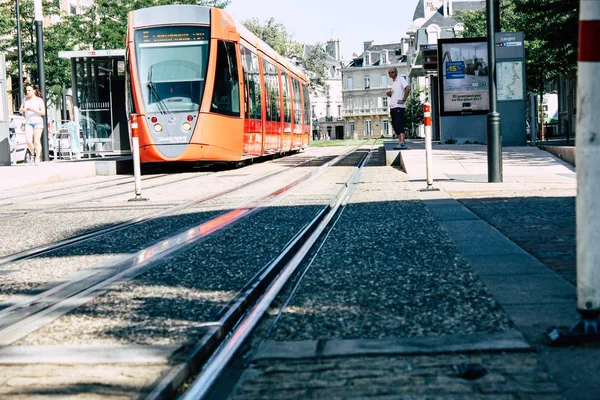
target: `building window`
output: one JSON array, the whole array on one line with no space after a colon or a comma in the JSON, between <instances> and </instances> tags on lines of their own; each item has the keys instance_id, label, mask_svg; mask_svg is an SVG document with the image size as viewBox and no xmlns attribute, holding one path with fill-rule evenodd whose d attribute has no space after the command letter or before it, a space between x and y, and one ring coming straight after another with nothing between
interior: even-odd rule
<instances>
[{"instance_id":1,"label":"building window","mask_svg":"<svg viewBox=\"0 0 600 400\"><path fill-rule=\"evenodd\" d=\"M329 118L330 118L331 114L330 109L330 104L327 104L326 107L326 117Z\"/></svg>"},{"instance_id":2,"label":"building window","mask_svg":"<svg viewBox=\"0 0 600 400\"><path fill-rule=\"evenodd\" d=\"M372 121L370 120L365 120L364 125L364 135L367 136L372 136L373 134L372 125Z\"/></svg>"},{"instance_id":3,"label":"building window","mask_svg":"<svg viewBox=\"0 0 600 400\"><path fill-rule=\"evenodd\" d=\"M382 135L387 136L389 135L389 120L386 119L382 121Z\"/></svg>"},{"instance_id":4,"label":"building window","mask_svg":"<svg viewBox=\"0 0 600 400\"><path fill-rule=\"evenodd\" d=\"M76 15L77 13L77 9L76 5L70 5L70 14L72 15Z\"/></svg>"},{"instance_id":5,"label":"building window","mask_svg":"<svg viewBox=\"0 0 600 400\"><path fill-rule=\"evenodd\" d=\"M382 107L387 108L388 106L388 98L389 97L385 96L383 97L382 98Z\"/></svg>"},{"instance_id":6,"label":"building window","mask_svg":"<svg viewBox=\"0 0 600 400\"><path fill-rule=\"evenodd\" d=\"M353 121L349 121L348 126L349 131L352 136L355 132L355 122Z\"/></svg>"},{"instance_id":7,"label":"building window","mask_svg":"<svg viewBox=\"0 0 600 400\"><path fill-rule=\"evenodd\" d=\"M387 76L386 74L381 74L380 81L380 87L382 88L386 88L388 87L388 83Z\"/></svg>"},{"instance_id":8,"label":"building window","mask_svg":"<svg viewBox=\"0 0 600 400\"><path fill-rule=\"evenodd\" d=\"M353 90L353 77L348 77L347 80L347 90Z\"/></svg>"},{"instance_id":9,"label":"building window","mask_svg":"<svg viewBox=\"0 0 600 400\"><path fill-rule=\"evenodd\" d=\"M371 64L370 59L370 55L369 53L365 53L364 60L364 64L365 66L369 66Z\"/></svg>"},{"instance_id":10,"label":"building window","mask_svg":"<svg viewBox=\"0 0 600 400\"><path fill-rule=\"evenodd\" d=\"M340 105L337 106L338 110L338 118L341 118L342 114L342 106Z\"/></svg>"},{"instance_id":11,"label":"building window","mask_svg":"<svg viewBox=\"0 0 600 400\"><path fill-rule=\"evenodd\" d=\"M387 52L385 51L384 50L381 54L381 64L387 64L388 62L387 56Z\"/></svg>"},{"instance_id":12,"label":"building window","mask_svg":"<svg viewBox=\"0 0 600 400\"><path fill-rule=\"evenodd\" d=\"M364 76L364 89L370 89L370 77L366 76L365 78Z\"/></svg>"}]
</instances>

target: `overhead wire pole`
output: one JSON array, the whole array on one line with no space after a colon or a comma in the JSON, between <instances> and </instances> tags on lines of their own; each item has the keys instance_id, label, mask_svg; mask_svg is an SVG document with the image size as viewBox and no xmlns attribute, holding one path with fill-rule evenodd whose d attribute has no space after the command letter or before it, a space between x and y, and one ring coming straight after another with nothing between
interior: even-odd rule
<instances>
[{"instance_id":1,"label":"overhead wire pole","mask_svg":"<svg viewBox=\"0 0 600 400\"><path fill-rule=\"evenodd\" d=\"M559 344L595 340L600 340L600 326L598 318L600 314L600 249L598 245L600 238L600 187L598 180L600 176L600 143L598 129L600 125L600 112L597 107L600 100L600 30L600 0L580 0L580 7L577 104L577 130L576 143L577 177L576 215L577 235L577 309L582 318L567 330L559 328L548 331L547 334L553 343Z\"/></svg>"},{"instance_id":2,"label":"overhead wire pole","mask_svg":"<svg viewBox=\"0 0 600 400\"><path fill-rule=\"evenodd\" d=\"M495 12L494 0L486 0L487 8L488 53L489 88L489 93L490 111L487 116L487 145L488 167L488 182L502 182L502 150L501 127L501 117L497 110L496 87L496 68L495 45Z\"/></svg>"},{"instance_id":3,"label":"overhead wire pole","mask_svg":"<svg viewBox=\"0 0 600 400\"><path fill-rule=\"evenodd\" d=\"M42 161L49 161L48 135L47 112L47 108L45 84L44 57L43 30L42 0L34 0L34 22L36 30L37 54L38 73L39 81L39 89L42 94L43 103L46 108L43 118L42 149Z\"/></svg>"},{"instance_id":4,"label":"overhead wire pole","mask_svg":"<svg viewBox=\"0 0 600 400\"><path fill-rule=\"evenodd\" d=\"M22 53L21 33L20 14L20 9L19 0L16 0L15 12L16 14L17 43L18 61L18 70L19 88L19 92L17 110L23 103L23 97L24 93L23 82L23 76Z\"/></svg>"}]
</instances>

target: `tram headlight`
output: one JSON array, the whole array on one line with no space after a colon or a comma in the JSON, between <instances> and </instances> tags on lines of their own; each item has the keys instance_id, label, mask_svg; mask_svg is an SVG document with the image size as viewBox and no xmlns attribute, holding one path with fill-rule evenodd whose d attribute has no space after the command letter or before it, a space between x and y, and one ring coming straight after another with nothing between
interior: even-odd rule
<instances>
[{"instance_id":1,"label":"tram headlight","mask_svg":"<svg viewBox=\"0 0 600 400\"><path fill-rule=\"evenodd\" d=\"M154 130L157 132L162 132L163 130L163 126L159 123L158 123L154 125Z\"/></svg>"},{"instance_id":2,"label":"tram headlight","mask_svg":"<svg viewBox=\"0 0 600 400\"><path fill-rule=\"evenodd\" d=\"M185 131L190 131L192 129L192 125L188 122L184 122L182 125L182 129Z\"/></svg>"}]
</instances>

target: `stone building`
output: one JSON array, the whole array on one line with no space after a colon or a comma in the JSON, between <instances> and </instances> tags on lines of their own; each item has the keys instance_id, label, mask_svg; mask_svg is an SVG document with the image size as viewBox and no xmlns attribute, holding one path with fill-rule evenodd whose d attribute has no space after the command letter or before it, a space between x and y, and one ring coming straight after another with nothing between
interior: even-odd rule
<instances>
[{"instance_id":1,"label":"stone building","mask_svg":"<svg viewBox=\"0 0 600 400\"><path fill-rule=\"evenodd\" d=\"M399 76L407 78L409 69L406 54L409 44L406 39L402 39L396 43L376 45L371 41L364 42L363 52L360 56L356 56L342 71L342 86L343 104L342 113L345 125L346 138L362 138L390 136L394 133L391 124L389 106L389 99L385 93L391 88L392 81L388 76L387 71L390 66L397 67Z\"/></svg>"}]
</instances>

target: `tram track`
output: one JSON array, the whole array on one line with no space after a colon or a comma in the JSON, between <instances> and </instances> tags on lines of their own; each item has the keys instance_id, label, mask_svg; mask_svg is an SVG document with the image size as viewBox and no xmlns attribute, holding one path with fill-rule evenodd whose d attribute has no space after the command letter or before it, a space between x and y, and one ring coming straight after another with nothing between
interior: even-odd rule
<instances>
[{"instance_id":1,"label":"tram track","mask_svg":"<svg viewBox=\"0 0 600 400\"><path fill-rule=\"evenodd\" d=\"M308 159L284 169L271 173L222 191L161 210L157 212L151 213L120 223L101 228L95 229L73 237L21 251L0 258L0 268L10 263L50 253L63 248L81 243L91 239L99 237L106 234L119 231L132 226L152 221L165 216L174 214L178 212L200 204L240 190L286 172L289 170L306 164L314 161L317 159Z\"/></svg>"},{"instance_id":2,"label":"tram track","mask_svg":"<svg viewBox=\"0 0 600 400\"><path fill-rule=\"evenodd\" d=\"M61 204L47 208L43 208L36 210L30 210L12 215L0 217L0 222L21 218L33 215L38 215L58 211L74 205L108 199L114 197L121 196L128 193L131 193L131 189L110 194L85 199ZM177 184L186 181L200 178L209 174L203 173L202 174L189 177L182 178L171 182L161 183L145 187L145 190Z\"/></svg>"},{"instance_id":3,"label":"tram track","mask_svg":"<svg viewBox=\"0 0 600 400\"><path fill-rule=\"evenodd\" d=\"M87 193L96 191L116 186L118 186L135 183L133 177L124 177L124 178L101 182L60 189L51 190L34 193L24 194L12 196L0 199L0 201L11 199L18 198L20 202L0 203L0 207L14 205L22 202L28 197L33 197L49 193L51 194L26 201L35 201L46 200L54 198L58 198L71 195L79 195L83 193ZM143 182L168 176L170 174L161 174L141 178ZM84 187L95 186L99 185L96 187L82 190L78 188ZM62 191L68 191L67 193L63 193Z\"/></svg>"},{"instance_id":4,"label":"tram track","mask_svg":"<svg viewBox=\"0 0 600 400\"><path fill-rule=\"evenodd\" d=\"M217 240L211 238L220 232L232 232L225 236L238 237L240 227L233 231L226 229L233 225L239 225L233 223L244 219L244 225L252 225L251 220L240 214L248 212L247 216L259 213L255 211L270 210L263 220L271 219L268 215L273 215L278 212L271 206L265 205L264 200L272 196L271 201L277 202L296 188L311 187L309 174L304 175L294 187L292 182L280 188L281 196L276 195L276 190L256 200L260 204L262 198L264 206L259 206L252 210L252 204L230 211L231 215L220 220L231 218L233 222L209 233L210 227L214 228L218 223L219 217L212 219L203 227L195 226L198 239L189 243L184 243L185 231L178 239L172 238L175 247L168 251L164 243L156 243L153 250L147 248L135 254L132 258L137 257L137 261L149 263L147 265L139 264L137 270L124 268L125 263L114 267L112 276L107 270L105 277L95 276L97 283L92 285L92 281L86 278L68 288L66 286L53 288L54 292L47 292L44 299L40 297L36 301L32 301L35 296L23 297L22 307L28 301L30 306L24 308L39 308L36 313L25 317L20 320L13 318L13 323L5 327L0 334L3 350L0 360L4 354L23 354L21 361L30 354L36 359L29 346L38 342L42 337L53 336L52 332L64 332L63 324L73 325L73 318L77 319L79 315L84 316L90 311L99 306L111 304L112 309L115 299L132 292L132 288L145 285L149 278L149 274L143 272L151 272L156 264L162 259L172 259L176 266L178 260L193 259L194 255L186 256L189 247L196 243L208 241L203 247L209 246L209 242ZM314 225L302 222L301 233L297 233L288 243L285 247L286 251L282 252L269 263L258 269L244 268L245 274L251 274L245 280L246 284L236 285L237 289L232 295L226 307L221 306L219 310L199 311L201 315L212 315L212 317L201 318L198 322L189 327L198 326L201 339L188 342L182 339L172 339L178 337L176 326L166 326L169 338L177 341L146 349L145 339L137 345L108 347L114 352L114 359L123 359L119 352L135 351L140 355L139 360L147 359L142 354L149 354L155 351L161 354L172 354L168 357L171 367L164 370L153 391L149 398L158 394L157 398L167 396L175 390L178 384L191 377L192 372L198 365L199 359L207 358L209 353L221 343L221 338L232 335L227 333L232 325L239 326L239 316L251 312L247 307L256 297L261 298L260 293L268 284L268 279L276 279L277 263L281 264L294 258L303 242L314 233ZM328 213L340 200L341 194L337 194L334 199L326 206L313 206L313 219L323 219L325 215L330 215L332 219L335 214ZM345 183L334 175L326 181L334 182L337 187L343 186L339 193L343 192L350 193L352 185L352 178L347 179ZM156 326L151 329L160 329L161 322L149 322L140 324L134 324L129 328L123 327L122 329L133 329L143 333L147 327ZM87 352L85 344L83 347L66 347L67 354L77 357L78 351ZM54 328L50 329L44 328L59 318L63 322L59 324L53 324ZM60 342L63 346L69 343L80 343L80 339L74 341ZM122 343L136 343L137 339L132 338ZM21 329L25 326L29 326L27 330L35 334L29 334ZM160 339L151 339L148 345L158 340L157 344L162 343ZM85 309L72 312L85 303ZM11 312L1 318L2 322L7 320ZM344 167L349 167L348 163L340 162ZM161 315L159 311L154 310L152 314ZM148 335L154 335L153 330L149 330ZM121 287L119 291L112 294L115 289ZM207 236L201 237L202 232L206 232ZM161 270L169 265L160 265ZM43 339L42 343L53 344ZM64 297L70 289L71 295ZM175 310L170 307L169 315ZM154 258L152 251L158 251ZM168 295L164 301L170 302ZM140 295L135 288L136 297ZM5 334L7 328L12 331ZM140 281L142 274L146 277ZM102 297L106 300L98 302ZM97 314L102 308L92 314ZM175 313L172 318L178 318ZM61 347L55 347L59 352ZM122 304L121 300L115 304ZM318 174L314 171L313 177ZM134 281L139 282L132 286ZM165 292L161 297L167 296ZM342 170L337 170L338 175ZM67 314L72 316L67 319ZM7 339L12 335L12 340ZM188 229L187 235L191 235ZM127 261L122 259L122 263Z\"/></svg>"},{"instance_id":5,"label":"tram track","mask_svg":"<svg viewBox=\"0 0 600 400\"><path fill-rule=\"evenodd\" d=\"M0 346L6 346L11 344L52 321L97 297L119 284L131 279L149 270L160 260L170 256L198 241L265 207L302 183L321 174L332 165L347 156L348 152L332 160L279 189L249 203L163 240L134 254L121 258L118 262L96 268L80 271L68 280L45 290L40 294L15 296L8 302L3 302L4 307L0 311Z\"/></svg>"},{"instance_id":6,"label":"tram track","mask_svg":"<svg viewBox=\"0 0 600 400\"><path fill-rule=\"evenodd\" d=\"M335 218L340 216L343 211L359 177L372 154L373 147L360 161L356 169L345 182L330 204L322 208L308 224L288 244L278 257L262 269L260 273L249 282L224 309L218 320L213 322L214 326L199 342L198 346L192 352L188 363L178 365L155 389L145 400L154 400L175 395L172 391L174 381L184 381L191 370L201 370L182 395L181 400L193 400L205 398L219 377L254 330L263 316L314 246L328 230ZM293 290L289 297L295 295Z\"/></svg>"}]
</instances>

